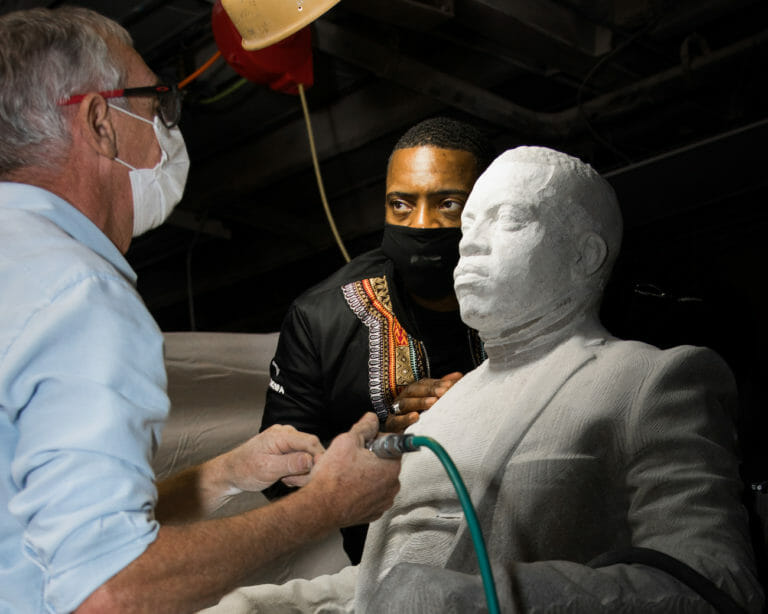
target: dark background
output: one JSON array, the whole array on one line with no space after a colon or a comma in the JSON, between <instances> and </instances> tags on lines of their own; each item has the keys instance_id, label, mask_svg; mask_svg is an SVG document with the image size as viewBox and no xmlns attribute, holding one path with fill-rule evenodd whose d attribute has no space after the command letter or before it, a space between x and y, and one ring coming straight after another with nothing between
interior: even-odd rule
<instances>
[{"instance_id":1,"label":"dark background","mask_svg":"<svg viewBox=\"0 0 768 614\"><path fill-rule=\"evenodd\" d=\"M729 361L739 381L747 473L768 479L764 382L766 330L767 191L765 143L768 135L768 5L763 0L344 0L312 26L314 85L306 92L326 190L341 234L352 256L378 244L382 222L385 164L393 143L411 124L437 113L472 121L488 132L500 151L521 144L547 145L583 158L608 177L617 190L626 221L624 248L602 310L605 323L617 336L638 338L663 347L687 342L711 346ZM241 78L221 59L187 88L181 125L193 163L185 197L166 225L136 240L127 256L139 275L139 291L164 331L277 331L288 304L296 295L343 264L320 205L299 98L250 82L216 99ZM217 50L211 31L212 2L199 0L79 1L125 24L150 67L164 79L179 82ZM0 2L0 10L63 3L23 1Z\"/></svg>"}]
</instances>

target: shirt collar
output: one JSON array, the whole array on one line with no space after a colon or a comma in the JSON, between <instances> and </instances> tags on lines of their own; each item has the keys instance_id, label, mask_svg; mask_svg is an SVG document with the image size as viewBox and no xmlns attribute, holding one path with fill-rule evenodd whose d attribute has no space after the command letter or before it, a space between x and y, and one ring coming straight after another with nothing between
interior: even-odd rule
<instances>
[{"instance_id":1,"label":"shirt collar","mask_svg":"<svg viewBox=\"0 0 768 614\"><path fill-rule=\"evenodd\" d=\"M18 209L36 213L50 220L65 232L113 265L128 282L135 286L137 277L135 272L111 240L86 216L65 200L42 188L27 184L8 182L0 182L0 207Z\"/></svg>"}]
</instances>

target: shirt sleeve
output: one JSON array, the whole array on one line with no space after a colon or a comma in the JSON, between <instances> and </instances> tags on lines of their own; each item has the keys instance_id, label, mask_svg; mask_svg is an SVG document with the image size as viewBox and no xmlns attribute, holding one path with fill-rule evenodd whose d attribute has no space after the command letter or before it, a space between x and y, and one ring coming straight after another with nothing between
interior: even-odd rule
<instances>
[{"instance_id":1,"label":"shirt sleeve","mask_svg":"<svg viewBox=\"0 0 768 614\"><path fill-rule=\"evenodd\" d=\"M18 490L8 508L23 528L24 552L42 569L45 583L43 599L49 611L71 611L104 582L141 554L156 537L158 526L153 513L157 495L150 463L168 408L161 333L134 289L118 276L90 275L66 287L29 319L2 362L10 388L2 392L15 410L10 416L20 434L12 465L12 477Z\"/></svg>"},{"instance_id":2,"label":"shirt sleeve","mask_svg":"<svg viewBox=\"0 0 768 614\"><path fill-rule=\"evenodd\" d=\"M282 325L275 355L270 364L270 382L266 397L265 408L262 423L262 430L274 424L289 424L301 431L317 435L325 444L338 434L327 414L327 392L324 387L320 358L313 339L313 332L306 315L295 302L291 307Z\"/></svg>"}]
</instances>

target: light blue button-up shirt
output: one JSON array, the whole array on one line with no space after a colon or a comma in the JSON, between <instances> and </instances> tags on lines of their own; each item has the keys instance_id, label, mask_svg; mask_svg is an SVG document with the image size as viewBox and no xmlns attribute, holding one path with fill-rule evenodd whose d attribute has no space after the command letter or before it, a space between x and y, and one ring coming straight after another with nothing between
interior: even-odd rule
<instances>
[{"instance_id":1,"label":"light blue button-up shirt","mask_svg":"<svg viewBox=\"0 0 768 614\"><path fill-rule=\"evenodd\" d=\"M135 289L135 273L113 243L85 216L59 197L33 186L0 182L0 613L72 612L89 594L142 553L157 535L158 525L152 514L157 496L150 460L168 409L161 333Z\"/></svg>"}]
</instances>

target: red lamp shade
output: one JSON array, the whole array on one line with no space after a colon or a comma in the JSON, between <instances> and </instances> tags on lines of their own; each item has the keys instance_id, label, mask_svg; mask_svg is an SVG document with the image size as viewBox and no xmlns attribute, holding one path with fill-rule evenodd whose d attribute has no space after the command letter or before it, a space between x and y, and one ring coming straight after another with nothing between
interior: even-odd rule
<instances>
[{"instance_id":1,"label":"red lamp shade","mask_svg":"<svg viewBox=\"0 0 768 614\"><path fill-rule=\"evenodd\" d=\"M277 43L256 51L246 51L242 45L242 37L221 4L221 0L216 0L212 12L212 29L216 43L222 55L227 62L238 74L252 82L267 85L273 90L289 94L297 94L299 82L307 89L313 84L313 66L310 28L307 26Z\"/></svg>"}]
</instances>

